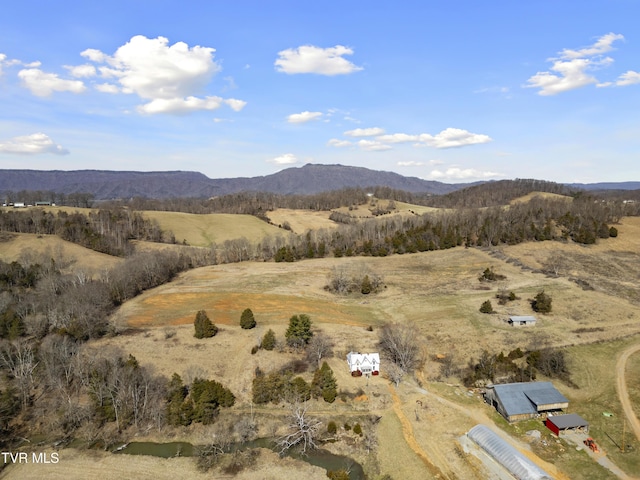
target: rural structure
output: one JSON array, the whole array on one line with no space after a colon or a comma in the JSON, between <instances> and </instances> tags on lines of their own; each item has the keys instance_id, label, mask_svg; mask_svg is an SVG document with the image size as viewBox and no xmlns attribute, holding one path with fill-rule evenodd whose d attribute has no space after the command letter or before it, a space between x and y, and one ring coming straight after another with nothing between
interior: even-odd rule
<instances>
[{"instance_id":1,"label":"rural structure","mask_svg":"<svg viewBox=\"0 0 640 480\"><path fill-rule=\"evenodd\" d=\"M380 367L380 358L378 353L368 353L362 354L355 352L351 352L347 354L347 361L352 376L373 375L378 375Z\"/></svg>"},{"instance_id":2,"label":"rural structure","mask_svg":"<svg viewBox=\"0 0 640 480\"><path fill-rule=\"evenodd\" d=\"M588 433L589 429L589 423L579 415L575 414L565 414L563 415L558 415L548 416L545 422L546 427L559 437L562 432L570 431Z\"/></svg>"},{"instance_id":3,"label":"rural structure","mask_svg":"<svg viewBox=\"0 0 640 480\"><path fill-rule=\"evenodd\" d=\"M529 383L520 383L500 384L487 386L484 396L486 402L493 406L507 421L511 422L523 420L560 411L568 407L568 400L555 388L551 382L531 382Z\"/></svg>"},{"instance_id":4,"label":"rural structure","mask_svg":"<svg viewBox=\"0 0 640 480\"><path fill-rule=\"evenodd\" d=\"M509 316L509 319L506 321L512 326L535 326L537 321L534 316Z\"/></svg>"},{"instance_id":5,"label":"rural structure","mask_svg":"<svg viewBox=\"0 0 640 480\"><path fill-rule=\"evenodd\" d=\"M551 479L552 477L515 448L505 441L488 427L484 425L477 425L467 432L467 437L477 445L488 455L498 463L517 479L530 480L538 480Z\"/></svg>"}]
</instances>

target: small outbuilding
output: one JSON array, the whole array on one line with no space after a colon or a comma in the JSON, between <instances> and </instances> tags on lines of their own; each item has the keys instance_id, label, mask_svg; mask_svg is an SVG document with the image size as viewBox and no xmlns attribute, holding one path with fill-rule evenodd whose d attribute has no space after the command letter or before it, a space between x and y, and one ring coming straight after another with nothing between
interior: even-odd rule
<instances>
[{"instance_id":1,"label":"small outbuilding","mask_svg":"<svg viewBox=\"0 0 640 480\"><path fill-rule=\"evenodd\" d=\"M510 316L507 322L512 326L535 326L537 321L534 316Z\"/></svg>"},{"instance_id":2,"label":"small outbuilding","mask_svg":"<svg viewBox=\"0 0 640 480\"><path fill-rule=\"evenodd\" d=\"M558 415L548 416L545 422L546 427L559 437L562 432L569 431L588 433L589 427L589 423L579 415L575 414L566 414L562 415Z\"/></svg>"},{"instance_id":3,"label":"small outbuilding","mask_svg":"<svg viewBox=\"0 0 640 480\"><path fill-rule=\"evenodd\" d=\"M347 361L352 376L373 375L379 375L380 361L379 353L369 353L361 354L357 352L351 352L347 354Z\"/></svg>"}]
</instances>

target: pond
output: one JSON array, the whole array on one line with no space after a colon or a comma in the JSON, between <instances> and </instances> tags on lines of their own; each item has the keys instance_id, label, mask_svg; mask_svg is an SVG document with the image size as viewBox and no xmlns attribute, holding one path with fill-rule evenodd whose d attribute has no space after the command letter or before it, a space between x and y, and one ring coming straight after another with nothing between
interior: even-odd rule
<instances>
[{"instance_id":1,"label":"pond","mask_svg":"<svg viewBox=\"0 0 640 480\"><path fill-rule=\"evenodd\" d=\"M304 461L312 465L323 468L328 471L350 468L350 480L364 480L365 476L362 466L349 457L335 454L323 449L312 450L305 455L297 451L288 452L287 456ZM166 443L144 442L131 442L113 449L115 454L147 455L165 458L180 456L196 456L198 448L187 442L170 442ZM230 451L242 450L256 448L267 448L278 452L275 442L271 439L263 438L240 444L231 445Z\"/></svg>"}]
</instances>

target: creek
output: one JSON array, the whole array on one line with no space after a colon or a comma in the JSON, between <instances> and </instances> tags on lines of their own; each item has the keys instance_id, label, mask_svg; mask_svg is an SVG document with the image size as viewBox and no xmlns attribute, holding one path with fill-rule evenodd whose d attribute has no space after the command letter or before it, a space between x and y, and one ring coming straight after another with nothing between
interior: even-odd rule
<instances>
[{"instance_id":1,"label":"creek","mask_svg":"<svg viewBox=\"0 0 640 480\"><path fill-rule=\"evenodd\" d=\"M312 465L323 468L328 471L333 470L350 469L350 480L364 480L365 476L362 466L349 457L335 454L323 449L310 450L305 456L297 451L288 451L287 456L304 461ZM187 442L170 442L166 443L144 442L131 442L114 450L115 454L146 455L167 458L179 456L196 456L199 448ZM275 443L272 439L262 438L248 442L234 444L230 447L230 451L244 450L255 448L266 448L274 451L278 451Z\"/></svg>"}]
</instances>

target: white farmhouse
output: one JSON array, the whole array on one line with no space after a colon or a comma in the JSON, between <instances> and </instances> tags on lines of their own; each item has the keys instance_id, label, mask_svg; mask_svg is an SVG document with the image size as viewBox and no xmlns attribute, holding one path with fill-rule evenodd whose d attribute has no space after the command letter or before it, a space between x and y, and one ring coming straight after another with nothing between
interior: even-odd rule
<instances>
[{"instance_id":1,"label":"white farmhouse","mask_svg":"<svg viewBox=\"0 0 640 480\"><path fill-rule=\"evenodd\" d=\"M379 353L370 353L362 354L355 352L351 352L347 354L347 361L352 376L373 375L379 375L380 361Z\"/></svg>"}]
</instances>

